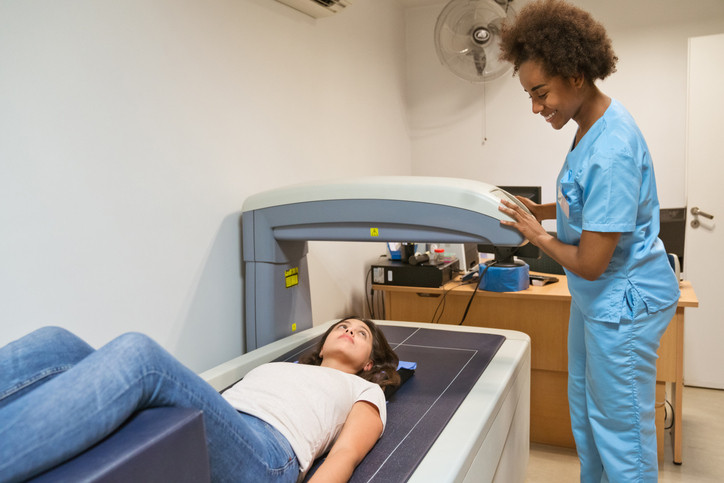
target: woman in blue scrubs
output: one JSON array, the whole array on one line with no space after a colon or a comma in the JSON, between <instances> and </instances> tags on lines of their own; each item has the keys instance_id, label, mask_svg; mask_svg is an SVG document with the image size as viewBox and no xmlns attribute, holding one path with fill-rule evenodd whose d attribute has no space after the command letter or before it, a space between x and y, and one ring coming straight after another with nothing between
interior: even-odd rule
<instances>
[{"instance_id":1,"label":"woman in blue scrubs","mask_svg":"<svg viewBox=\"0 0 724 483\"><path fill-rule=\"evenodd\" d=\"M648 147L633 118L622 105L599 90L595 82L614 73L617 59L604 28L586 12L560 0L542 0L528 4L502 33L501 58L512 63L522 85L531 98L533 114L540 114L556 131L572 120L579 127L556 181L557 203L539 205L522 198L532 215L505 201L499 208L516 221L502 223L514 227L564 267L572 297L568 336L569 368L568 394L573 432L580 461L582 482L657 482L658 470L654 403L657 353L660 339L674 314L679 295L678 283L659 237L659 210L653 166ZM557 219L557 238L545 232L539 221Z\"/></svg>"}]
</instances>

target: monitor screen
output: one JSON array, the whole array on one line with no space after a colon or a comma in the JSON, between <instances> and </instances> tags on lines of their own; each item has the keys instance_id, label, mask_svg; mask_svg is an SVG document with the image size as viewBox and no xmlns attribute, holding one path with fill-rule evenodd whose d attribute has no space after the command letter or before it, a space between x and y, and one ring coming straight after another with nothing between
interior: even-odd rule
<instances>
[{"instance_id":1,"label":"monitor screen","mask_svg":"<svg viewBox=\"0 0 724 483\"><path fill-rule=\"evenodd\" d=\"M686 223L686 207L683 208L664 208L660 209L660 228L659 237L663 243L667 253L672 253L678 256L682 272L684 265L684 254Z\"/></svg>"},{"instance_id":2,"label":"monitor screen","mask_svg":"<svg viewBox=\"0 0 724 483\"><path fill-rule=\"evenodd\" d=\"M541 191L542 191L540 186L497 186L500 188L515 196L523 196L530 199L534 202L540 204L542 196L541 195Z\"/></svg>"}]
</instances>

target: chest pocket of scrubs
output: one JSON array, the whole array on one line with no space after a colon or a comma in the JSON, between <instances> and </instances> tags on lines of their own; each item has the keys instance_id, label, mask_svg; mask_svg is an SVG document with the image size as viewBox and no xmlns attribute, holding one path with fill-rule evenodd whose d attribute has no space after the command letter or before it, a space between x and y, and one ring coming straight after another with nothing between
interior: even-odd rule
<instances>
[{"instance_id":1,"label":"chest pocket of scrubs","mask_svg":"<svg viewBox=\"0 0 724 483\"><path fill-rule=\"evenodd\" d=\"M582 212L583 208L582 201L582 192L579 185L574 181L572 171L569 170L561 179L560 184L560 191L568 205L568 223L582 229Z\"/></svg>"}]
</instances>

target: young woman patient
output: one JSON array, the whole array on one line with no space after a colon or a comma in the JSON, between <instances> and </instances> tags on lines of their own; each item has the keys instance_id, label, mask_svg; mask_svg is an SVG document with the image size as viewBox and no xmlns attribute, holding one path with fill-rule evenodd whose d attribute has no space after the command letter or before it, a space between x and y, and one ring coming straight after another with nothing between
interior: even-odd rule
<instances>
[{"instance_id":1,"label":"young woman patient","mask_svg":"<svg viewBox=\"0 0 724 483\"><path fill-rule=\"evenodd\" d=\"M400 384L396 369L398 360L381 331L370 321L350 316L329 327L314 351L300 359L299 364L281 362L262 364L221 395L147 336L135 333L124 334L96 351L70 332L54 327L42 328L0 349L0 482L22 481L66 461L106 437L139 409L164 406L202 409L213 481L295 481L308 471L314 459L330 451L310 481L347 481L358 464L381 436L386 422L385 398L381 387Z\"/></svg>"}]
</instances>

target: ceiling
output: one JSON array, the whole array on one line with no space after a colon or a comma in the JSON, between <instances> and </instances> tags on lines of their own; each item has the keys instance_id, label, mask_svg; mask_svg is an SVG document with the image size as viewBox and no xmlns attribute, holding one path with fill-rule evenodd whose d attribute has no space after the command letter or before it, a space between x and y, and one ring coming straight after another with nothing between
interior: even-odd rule
<instances>
[{"instance_id":1,"label":"ceiling","mask_svg":"<svg viewBox=\"0 0 724 483\"><path fill-rule=\"evenodd\" d=\"M724 0L697 0L693 1L671 0L570 0L570 2L590 12L608 28L625 29L670 25L681 23L702 22L724 18ZM444 6L449 0L396 0L406 8L418 7L434 5ZM513 0L512 6L517 10L532 0Z\"/></svg>"}]
</instances>

